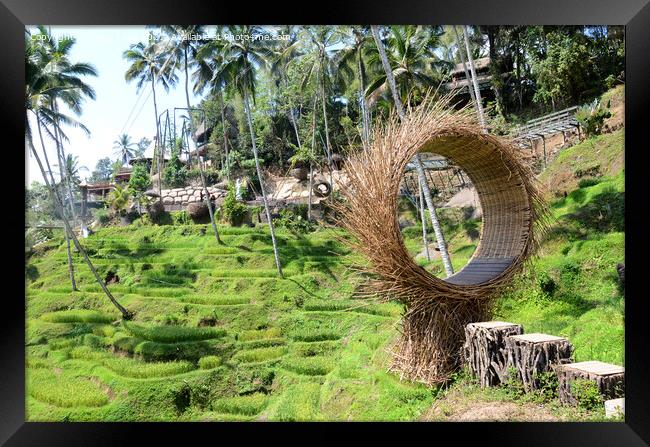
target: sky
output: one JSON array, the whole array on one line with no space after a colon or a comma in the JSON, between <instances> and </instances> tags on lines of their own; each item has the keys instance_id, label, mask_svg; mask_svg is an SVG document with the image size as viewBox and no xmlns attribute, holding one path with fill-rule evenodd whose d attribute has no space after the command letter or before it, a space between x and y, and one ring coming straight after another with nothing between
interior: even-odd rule
<instances>
[{"instance_id":1,"label":"sky","mask_svg":"<svg viewBox=\"0 0 650 447\"><path fill-rule=\"evenodd\" d=\"M121 133L126 133L132 137L132 141L137 142L143 137L151 139L155 134L155 123L153 102L150 85L143 85L144 93L139 97L135 80L128 84L123 77L129 64L121 55L130 45L140 41L147 42L150 30L142 26L51 26L52 34L58 38L65 35L76 37L76 43L71 50L70 57L73 62L90 62L96 69L99 76L83 78L96 90L96 100L86 100L80 120L91 132L89 137L80 129L68 128L64 129L70 141L64 145L65 152L79 157L79 165L87 167L88 171L80 171L81 178L89 176L99 159L106 157L116 158L113 143ZM185 107L186 103L183 84L183 72L178 72L179 82L175 88L166 93L161 86L157 86L156 94L159 114L167 108ZM26 186L33 181L44 182L35 159L30 154L26 168ZM54 142L45 140L50 160L55 160L56 154ZM195 105L202 99L190 92L191 105ZM40 143L36 146L40 153Z\"/></svg>"}]
</instances>

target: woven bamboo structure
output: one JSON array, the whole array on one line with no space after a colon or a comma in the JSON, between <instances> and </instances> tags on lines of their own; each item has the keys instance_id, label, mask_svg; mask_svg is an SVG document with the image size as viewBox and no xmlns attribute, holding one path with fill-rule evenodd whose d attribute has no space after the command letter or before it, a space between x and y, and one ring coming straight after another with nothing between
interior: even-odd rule
<instances>
[{"instance_id":1,"label":"woven bamboo structure","mask_svg":"<svg viewBox=\"0 0 650 447\"><path fill-rule=\"evenodd\" d=\"M450 105L451 96L438 101L427 100L400 122L394 117L373 132L372 143L361 151L350 156L347 162L349 184L341 191L343 198L339 206L340 222L353 236L349 243L355 251L363 253L369 262L360 268L367 280L359 294L384 300L397 300L405 305L406 310L401 325L401 339L395 344L392 368L406 378L430 384L444 382L460 364L465 325L469 323L488 320L494 297L509 284L538 246L547 212L531 171L519 159L512 143L499 137L483 133L471 109L454 110ZM437 278L415 263L405 247L397 220L398 193L402 176L407 165L418 152L429 152L444 156L464 170L476 187L483 211L482 231L477 249L468 264L460 271L445 279Z\"/></svg>"}]
</instances>

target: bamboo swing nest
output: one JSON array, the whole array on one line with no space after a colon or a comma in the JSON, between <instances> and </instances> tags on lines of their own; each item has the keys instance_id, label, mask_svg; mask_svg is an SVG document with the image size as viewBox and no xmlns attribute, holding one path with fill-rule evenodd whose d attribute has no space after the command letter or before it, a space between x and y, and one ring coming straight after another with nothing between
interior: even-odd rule
<instances>
[{"instance_id":1,"label":"bamboo swing nest","mask_svg":"<svg viewBox=\"0 0 650 447\"><path fill-rule=\"evenodd\" d=\"M337 205L340 225L352 234L351 248L365 256L369 262L360 268L367 279L360 295L402 302L407 309L402 322L402 338L395 347L393 369L410 379L430 383L444 381L459 364L465 324L485 320L489 315L493 298L509 284L537 248L544 231L547 211L533 173L520 160L513 144L504 138L484 133L469 107L455 111L451 106L451 95L436 101L428 98L401 122L394 116L384 125L375 129L370 143L362 150L349 156L347 163L349 182L341 191L343 200ZM446 279L437 278L415 263L405 246L397 219L399 186L406 166L418 152L429 152L444 156L464 170L476 188L483 211L482 231L477 248L469 263L459 272Z\"/></svg>"}]
</instances>

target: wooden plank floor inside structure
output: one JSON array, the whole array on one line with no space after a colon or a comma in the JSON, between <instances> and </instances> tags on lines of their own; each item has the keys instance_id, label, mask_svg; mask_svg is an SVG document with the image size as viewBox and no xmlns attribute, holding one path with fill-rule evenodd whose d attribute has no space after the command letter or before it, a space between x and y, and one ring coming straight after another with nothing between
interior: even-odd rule
<instances>
[{"instance_id":1,"label":"wooden plank floor inside structure","mask_svg":"<svg viewBox=\"0 0 650 447\"><path fill-rule=\"evenodd\" d=\"M510 257L508 258L477 258L472 260L461 270L457 273L443 280L449 283L459 285L476 285L484 283L496 277L505 271L511 265L515 258Z\"/></svg>"}]
</instances>

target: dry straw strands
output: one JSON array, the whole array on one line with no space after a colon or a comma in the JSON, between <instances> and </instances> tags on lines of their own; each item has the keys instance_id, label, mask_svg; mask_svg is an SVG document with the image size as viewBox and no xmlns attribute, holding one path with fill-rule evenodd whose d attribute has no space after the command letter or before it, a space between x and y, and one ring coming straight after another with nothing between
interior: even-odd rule
<instances>
[{"instance_id":1,"label":"dry straw strands","mask_svg":"<svg viewBox=\"0 0 650 447\"><path fill-rule=\"evenodd\" d=\"M547 209L539 192L532 173L519 159L514 146L503 138L483 133L470 108L455 110L451 107L451 95L436 101L428 98L401 123L393 115L385 125L374 130L372 142L359 152L351 154L347 162L349 184L341 190L343 199L339 205L340 224L354 236L348 243L367 258L368 264L361 267L368 279L361 295L401 301L407 309L402 322L402 337L395 347L392 369L410 379L429 383L444 382L459 365L465 324L488 318L494 296L510 283L536 249L545 227ZM445 280L434 277L413 261L404 244L397 220L398 194L400 183L407 164L419 152L430 152L444 156L464 170L476 187L483 211L483 226L479 245L466 268Z\"/></svg>"}]
</instances>

